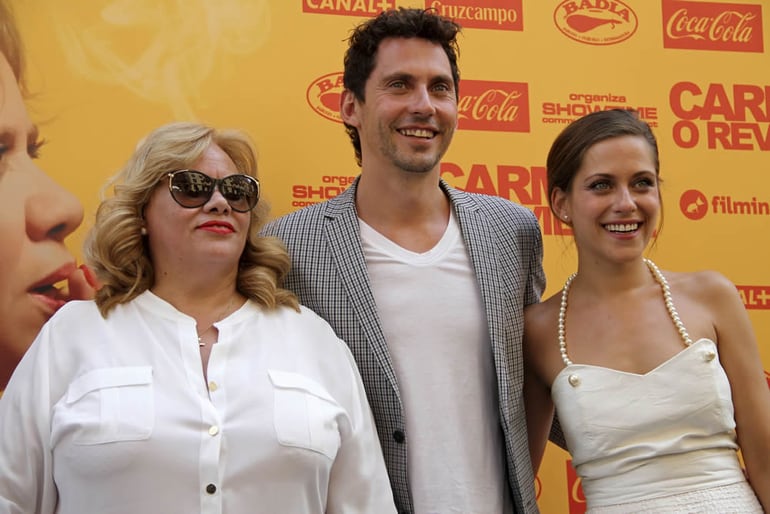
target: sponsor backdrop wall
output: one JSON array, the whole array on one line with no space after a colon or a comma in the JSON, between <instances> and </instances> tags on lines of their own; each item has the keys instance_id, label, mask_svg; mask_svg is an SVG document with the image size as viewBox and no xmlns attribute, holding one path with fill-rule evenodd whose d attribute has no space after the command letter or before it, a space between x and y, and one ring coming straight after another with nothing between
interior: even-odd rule
<instances>
[{"instance_id":1,"label":"sponsor backdrop wall","mask_svg":"<svg viewBox=\"0 0 770 514\"><path fill-rule=\"evenodd\" d=\"M667 270L717 269L737 283L758 336L766 370L770 367L770 72L766 36L770 31L766 0L722 1L636 0L434 0L430 1L382 0L96 0L65 2L58 0L14 0L27 51L32 115L48 142L38 163L57 181L78 196L85 208L86 220L67 242L77 256L98 202L100 187L125 161L140 138L156 126L174 120L194 120L246 129L258 145L263 189L277 216L336 195L359 173L337 112L345 38L355 23L393 6L432 7L462 23L459 131L441 169L445 179L458 188L505 197L533 209L542 223L549 295L557 291L576 264L569 230L554 219L547 207L544 164L549 145L558 132L573 119L596 109L634 107L656 130L661 150L665 226L651 257ZM541 509L546 513L583 512L584 502L566 453L550 444L537 484Z\"/></svg>"}]
</instances>

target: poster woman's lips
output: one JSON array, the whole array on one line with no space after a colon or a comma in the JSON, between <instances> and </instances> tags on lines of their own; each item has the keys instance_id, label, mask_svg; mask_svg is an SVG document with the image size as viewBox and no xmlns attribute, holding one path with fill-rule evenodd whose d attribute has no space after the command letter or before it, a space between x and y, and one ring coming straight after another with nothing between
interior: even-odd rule
<instances>
[{"instance_id":1,"label":"poster woman's lips","mask_svg":"<svg viewBox=\"0 0 770 514\"><path fill-rule=\"evenodd\" d=\"M35 283L27 290L30 295L41 303L51 315L69 300L68 296L61 290L57 288L55 284L67 279L71 273L77 269L74 262L69 262Z\"/></svg>"}]
</instances>

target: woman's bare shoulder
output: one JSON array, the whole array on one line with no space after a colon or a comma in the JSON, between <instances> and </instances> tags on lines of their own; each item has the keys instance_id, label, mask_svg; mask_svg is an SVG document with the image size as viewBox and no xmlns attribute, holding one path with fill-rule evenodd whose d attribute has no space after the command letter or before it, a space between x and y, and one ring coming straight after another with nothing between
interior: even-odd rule
<instances>
[{"instance_id":1,"label":"woman's bare shoulder","mask_svg":"<svg viewBox=\"0 0 770 514\"><path fill-rule=\"evenodd\" d=\"M710 270L702 270L690 272L675 272L665 271L664 275L674 289L678 290L687 295L704 299L720 297L727 293L734 294L738 294L735 286L727 277L718 271Z\"/></svg>"},{"instance_id":2,"label":"woman's bare shoulder","mask_svg":"<svg viewBox=\"0 0 770 514\"><path fill-rule=\"evenodd\" d=\"M533 304L526 307L524 311L525 329L525 336L536 340L547 334L557 330L558 315L561 299L561 294L560 292L539 303Z\"/></svg>"}]
</instances>

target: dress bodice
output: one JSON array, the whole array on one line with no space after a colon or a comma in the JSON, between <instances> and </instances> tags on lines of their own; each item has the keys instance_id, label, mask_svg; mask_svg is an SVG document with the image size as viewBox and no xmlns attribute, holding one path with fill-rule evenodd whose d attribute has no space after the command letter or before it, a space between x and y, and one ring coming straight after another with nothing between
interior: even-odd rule
<instances>
[{"instance_id":1,"label":"dress bodice","mask_svg":"<svg viewBox=\"0 0 770 514\"><path fill-rule=\"evenodd\" d=\"M736 454L737 446L729 381L719 361L716 344L709 339L700 339L654 369L642 375L591 365L571 364L558 374L552 385L552 396L573 462L589 504L607 505L672 494L703 486L703 477L708 475L711 486L733 483L743 478Z\"/></svg>"},{"instance_id":2,"label":"dress bodice","mask_svg":"<svg viewBox=\"0 0 770 514\"><path fill-rule=\"evenodd\" d=\"M645 263L661 288L666 309L684 344L684 349L649 372L639 374L593 365L574 363L568 356L565 324L569 289L576 273L568 278L563 290L558 322L559 349L565 366L553 380L551 394L574 467L581 481L589 512L613 513L648 512L681 512L684 507L692 512L762 512L761 507L746 480L737 457L737 442L730 382L720 362L716 343L704 337L693 343L676 310L667 280L654 263L645 258Z\"/></svg>"}]
</instances>

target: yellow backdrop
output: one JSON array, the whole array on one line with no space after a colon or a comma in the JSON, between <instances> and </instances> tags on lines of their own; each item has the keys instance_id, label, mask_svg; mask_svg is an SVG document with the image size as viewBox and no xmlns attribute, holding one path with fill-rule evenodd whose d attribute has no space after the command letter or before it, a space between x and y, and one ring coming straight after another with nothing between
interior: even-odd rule
<instances>
[{"instance_id":1,"label":"yellow backdrop","mask_svg":"<svg viewBox=\"0 0 770 514\"><path fill-rule=\"evenodd\" d=\"M68 242L76 254L91 221L103 182L121 166L141 136L165 122L190 119L246 129L258 144L263 188L276 216L338 194L359 173L337 112L345 38L354 24L386 7L433 7L465 26L461 41L461 125L441 171L456 187L504 196L532 208L542 221L549 295L557 291L576 264L569 232L552 218L547 208L544 163L549 144L566 123L593 110L615 106L636 108L654 126L660 142L666 225L651 255L666 270L717 269L734 281L742 292L759 340L766 369L770 368L770 244L770 69L767 52L768 14L765 1L585 0L435 0L423 1L361 0L111 0L18 0L14 1L27 51L32 93L31 112L47 142L40 165L83 201L87 220ZM543 513L583 512L584 504L565 452L550 445L537 483Z\"/></svg>"}]
</instances>

